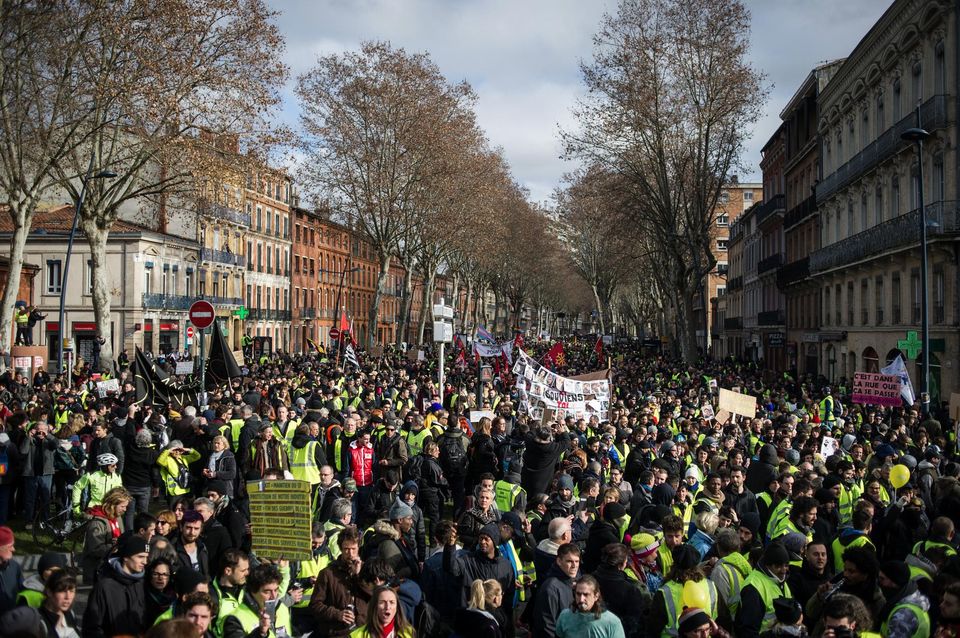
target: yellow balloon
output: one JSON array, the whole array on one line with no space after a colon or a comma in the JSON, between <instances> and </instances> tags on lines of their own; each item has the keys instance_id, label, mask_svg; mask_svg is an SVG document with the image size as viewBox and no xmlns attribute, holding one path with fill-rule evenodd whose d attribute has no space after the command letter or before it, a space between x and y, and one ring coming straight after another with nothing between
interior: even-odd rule
<instances>
[{"instance_id":1,"label":"yellow balloon","mask_svg":"<svg viewBox=\"0 0 960 638\"><path fill-rule=\"evenodd\" d=\"M691 581L684 583L682 595L682 599L684 607L701 609L705 611L709 614L711 613L710 604L710 596L707 587L706 581L698 582Z\"/></svg>"},{"instance_id":2,"label":"yellow balloon","mask_svg":"<svg viewBox=\"0 0 960 638\"><path fill-rule=\"evenodd\" d=\"M890 481L893 487L898 489L906 485L910 477L910 470L906 465L898 464L893 467L890 472Z\"/></svg>"}]
</instances>

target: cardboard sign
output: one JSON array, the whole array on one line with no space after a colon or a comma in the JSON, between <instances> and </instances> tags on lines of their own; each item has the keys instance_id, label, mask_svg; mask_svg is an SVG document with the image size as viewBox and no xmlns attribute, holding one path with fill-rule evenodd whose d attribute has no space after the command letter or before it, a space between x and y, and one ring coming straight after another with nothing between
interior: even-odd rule
<instances>
[{"instance_id":1,"label":"cardboard sign","mask_svg":"<svg viewBox=\"0 0 960 638\"><path fill-rule=\"evenodd\" d=\"M722 425L727 423L732 415L728 411L721 409L716 410L715 418L716 422Z\"/></svg>"},{"instance_id":2,"label":"cardboard sign","mask_svg":"<svg viewBox=\"0 0 960 638\"><path fill-rule=\"evenodd\" d=\"M833 437L825 436L822 440L820 452L821 456L825 459L839 452L840 448L840 442Z\"/></svg>"},{"instance_id":3,"label":"cardboard sign","mask_svg":"<svg viewBox=\"0 0 960 638\"><path fill-rule=\"evenodd\" d=\"M756 417L756 398L752 396L721 388L719 391L719 401L718 408L729 412L751 418Z\"/></svg>"},{"instance_id":4,"label":"cardboard sign","mask_svg":"<svg viewBox=\"0 0 960 638\"><path fill-rule=\"evenodd\" d=\"M902 406L899 377L877 373L855 372L852 393L852 402L855 403L882 406Z\"/></svg>"},{"instance_id":5,"label":"cardboard sign","mask_svg":"<svg viewBox=\"0 0 960 638\"><path fill-rule=\"evenodd\" d=\"M494 411L490 410L472 410L469 414L469 419L472 424L477 424L482 418L486 417L492 420L495 416Z\"/></svg>"},{"instance_id":6,"label":"cardboard sign","mask_svg":"<svg viewBox=\"0 0 960 638\"><path fill-rule=\"evenodd\" d=\"M176 369L175 373L178 375L186 375L193 374L194 368L194 361L178 361L176 364Z\"/></svg>"},{"instance_id":7,"label":"cardboard sign","mask_svg":"<svg viewBox=\"0 0 960 638\"><path fill-rule=\"evenodd\" d=\"M310 485L307 481L275 480L247 482L252 530L252 550L260 558L299 560L309 560L313 558L311 535L312 510L310 500Z\"/></svg>"},{"instance_id":8,"label":"cardboard sign","mask_svg":"<svg viewBox=\"0 0 960 638\"><path fill-rule=\"evenodd\" d=\"M100 398L105 398L110 391L117 393L119 392L120 388L118 379L115 378L104 381L98 381L96 384L96 389L97 393Z\"/></svg>"},{"instance_id":9,"label":"cardboard sign","mask_svg":"<svg viewBox=\"0 0 960 638\"><path fill-rule=\"evenodd\" d=\"M245 360L244 355L242 350L238 350L232 352L235 359L239 367L243 367L245 364Z\"/></svg>"}]
</instances>

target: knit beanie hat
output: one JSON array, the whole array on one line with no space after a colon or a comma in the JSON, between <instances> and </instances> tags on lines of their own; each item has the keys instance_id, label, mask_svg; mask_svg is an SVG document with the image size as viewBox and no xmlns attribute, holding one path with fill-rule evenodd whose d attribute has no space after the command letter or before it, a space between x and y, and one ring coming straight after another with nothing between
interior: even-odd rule
<instances>
[{"instance_id":1,"label":"knit beanie hat","mask_svg":"<svg viewBox=\"0 0 960 638\"><path fill-rule=\"evenodd\" d=\"M389 519L392 521L397 521L403 518L413 516L413 511L411 507L399 499L394 501L389 511Z\"/></svg>"},{"instance_id":2,"label":"knit beanie hat","mask_svg":"<svg viewBox=\"0 0 960 638\"><path fill-rule=\"evenodd\" d=\"M777 621L785 625L794 625L800 621L802 614L802 609L800 605L796 600L789 598L778 598L773 601L774 609Z\"/></svg>"},{"instance_id":3,"label":"knit beanie hat","mask_svg":"<svg viewBox=\"0 0 960 638\"><path fill-rule=\"evenodd\" d=\"M181 596L193 593L197 585L205 580L200 573L191 568L181 568L176 571L174 578L174 585L176 593Z\"/></svg>"},{"instance_id":4,"label":"knit beanie hat","mask_svg":"<svg viewBox=\"0 0 960 638\"><path fill-rule=\"evenodd\" d=\"M910 571L908 566L905 562L890 560L881 564L880 571L900 588L906 586L910 579Z\"/></svg>"},{"instance_id":5,"label":"knit beanie hat","mask_svg":"<svg viewBox=\"0 0 960 638\"><path fill-rule=\"evenodd\" d=\"M574 490L574 485L573 478L567 474L562 474L558 479L558 489L565 489Z\"/></svg>"},{"instance_id":6,"label":"knit beanie hat","mask_svg":"<svg viewBox=\"0 0 960 638\"><path fill-rule=\"evenodd\" d=\"M672 549L672 554L674 565L681 569L691 569L700 564L700 554L693 546L686 544L682 544Z\"/></svg>"},{"instance_id":7,"label":"knit beanie hat","mask_svg":"<svg viewBox=\"0 0 960 638\"><path fill-rule=\"evenodd\" d=\"M704 610L697 608L687 608L681 615L679 619L679 633L682 635L692 632L706 625L709 625L711 621L710 617Z\"/></svg>"},{"instance_id":8,"label":"knit beanie hat","mask_svg":"<svg viewBox=\"0 0 960 638\"><path fill-rule=\"evenodd\" d=\"M603 509L603 516L604 520L611 522L619 519L626 515L626 509L619 503L615 502L606 504Z\"/></svg>"},{"instance_id":9,"label":"knit beanie hat","mask_svg":"<svg viewBox=\"0 0 960 638\"><path fill-rule=\"evenodd\" d=\"M0 526L0 546L11 545L14 541L14 534L11 528L6 526Z\"/></svg>"},{"instance_id":10,"label":"knit beanie hat","mask_svg":"<svg viewBox=\"0 0 960 638\"><path fill-rule=\"evenodd\" d=\"M631 541L631 549L641 558L645 558L658 551L660 544L658 540L653 535L646 533L640 533L632 536Z\"/></svg>"},{"instance_id":11,"label":"knit beanie hat","mask_svg":"<svg viewBox=\"0 0 960 638\"><path fill-rule=\"evenodd\" d=\"M494 544L499 545L501 541L501 535L497 523L491 522L482 527L478 535L485 535L493 540Z\"/></svg>"},{"instance_id":12,"label":"knit beanie hat","mask_svg":"<svg viewBox=\"0 0 960 638\"><path fill-rule=\"evenodd\" d=\"M228 493L227 483L225 481L218 479L212 479L207 482L206 487L207 492L214 492L222 496Z\"/></svg>"},{"instance_id":13,"label":"knit beanie hat","mask_svg":"<svg viewBox=\"0 0 960 638\"><path fill-rule=\"evenodd\" d=\"M788 551L782 543L775 541L768 545L764 551L762 558L763 566L782 565L789 564L790 560L790 556Z\"/></svg>"},{"instance_id":14,"label":"knit beanie hat","mask_svg":"<svg viewBox=\"0 0 960 638\"><path fill-rule=\"evenodd\" d=\"M747 529L756 536L759 531L761 524L759 514L755 512L747 512L741 518L740 523L740 527Z\"/></svg>"},{"instance_id":15,"label":"knit beanie hat","mask_svg":"<svg viewBox=\"0 0 960 638\"><path fill-rule=\"evenodd\" d=\"M118 542L118 555L121 559L130 557L142 553L149 553L150 549L146 540L142 537L135 534L129 534L120 538Z\"/></svg>"},{"instance_id":16,"label":"knit beanie hat","mask_svg":"<svg viewBox=\"0 0 960 638\"><path fill-rule=\"evenodd\" d=\"M68 565L67 558L65 554L58 552L45 552L39 559L37 567L37 572L42 575L44 571L53 568L65 569Z\"/></svg>"}]
</instances>

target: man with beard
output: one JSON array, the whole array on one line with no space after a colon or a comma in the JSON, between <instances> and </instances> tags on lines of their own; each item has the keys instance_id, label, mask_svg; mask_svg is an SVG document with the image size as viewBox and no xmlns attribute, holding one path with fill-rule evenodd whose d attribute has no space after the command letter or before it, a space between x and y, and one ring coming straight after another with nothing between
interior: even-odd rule
<instances>
[{"instance_id":1,"label":"man with beard","mask_svg":"<svg viewBox=\"0 0 960 638\"><path fill-rule=\"evenodd\" d=\"M798 533L806 537L808 542L813 541L813 533L812 528L817 519L818 502L810 496L799 496L793 501L788 518L782 520L773 531L771 538L775 540L791 533Z\"/></svg>"},{"instance_id":2,"label":"man with beard","mask_svg":"<svg viewBox=\"0 0 960 638\"><path fill-rule=\"evenodd\" d=\"M874 619L878 618L885 601L877 582L879 570L879 562L874 552L869 547L853 547L845 550L843 555L844 567L843 572L834 576L831 580L821 585L817 592L808 602L806 608L808 620L812 624L822 620L824 606L832 596L838 593L853 595L862 601ZM867 631L871 628L863 627L862 631Z\"/></svg>"},{"instance_id":3,"label":"man with beard","mask_svg":"<svg viewBox=\"0 0 960 638\"><path fill-rule=\"evenodd\" d=\"M388 479L390 483L395 485L400 482L402 469L409 459L406 442L399 433L396 422L386 423L384 433L375 444L374 457L377 461L376 470L377 476Z\"/></svg>"},{"instance_id":4,"label":"man with beard","mask_svg":"<svg viewBox=\"0 0 960 638\"><path fill-rule=\"evenodd\" d=\"M756 638L763 632L769 631L776 622L774 600L784 597L791 598L791 593L786 581L789 570L790 555L786 548L780 542L773 542L766 547L758 567L745 579L741 594L740 606L734 622L735 635L739 638Z\"/></svg>"},{"instance_id":5,"label":"man with beard","mask_svg":"<svg viewBox=\"0 0 960 638\"><path fill-rule=\"evenodd\" d=\"M555 635L559 638L577 638L583 636L590 636L596 638L624 638L624 628L619 618L611 612L602 607L602 598L598 582L593 576L587 575L577 582L574 593L574 602L569 608L562 611L556 622L556 630Z\"/></svg>"},{"instance_id":6,"label":"man with beard","mask_svg":"<svg viewBox=\"0 0 960 638\"><path fill-rule=\"evenodd\" d=\"M947 586L943 594L939 607L939 616L936 628L934 634L934 638L957 638L960 634L960 582L956 582Z\"/></svg>"},{"instance_id":7,"label":"man with beard","mask_svg":"<svg viewBox=\"0 0 960 638\"><path fill-rule=\"evenodd\" d=\"M243 590L249 571L249 559L246 553L233 549L225 552L221 559L220 576L213 581L210 592L218 604L217 629L221 629L224 621L241 603L243 596Z\"/></svg>"},{"instance_id":8,"label":"man with beard","mask_svg":"<svg viewBox=\"0 0 960 638\"><path fill-rule=\"evenodd\" d=\"M746 472L741 466L734 466L730 468L730 480L724 491L726 497L725 502L736 511L739 519L742 520L745 514L752 512L758 512L757 501L756 496L745 486Z\"/></svg>"},{"instance_id":9,"label":"man with beard","mask_svg":"<svg viewBox=\"0 0 960 638\"><path fill-rule=\"evenodd\" d=\"M830 577L830 572L827 568L828 562L827 544L820 539L816 539L808 544L804 552L802 566L791 565L790 572L787 582L795 599L804 605ZM808 629L813 629L813 623L804 618L808 623Z\"/></svg>"}]
</instances>

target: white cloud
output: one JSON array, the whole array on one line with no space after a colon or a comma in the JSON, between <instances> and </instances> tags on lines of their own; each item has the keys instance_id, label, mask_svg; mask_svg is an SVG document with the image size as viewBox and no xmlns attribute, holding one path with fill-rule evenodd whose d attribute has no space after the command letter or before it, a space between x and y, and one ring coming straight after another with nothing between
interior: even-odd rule
<instances>
[{"instance_id":1,"label":"white cloud","mask_svg":"<svg viewBox=\"0 0 960 638\"><path fill-rule=\"evenodd\" d=\"M502 147L518 181L529 189L535 202L546 199L572 165L559 159L558 125L569 128L573 123L570 111L582 89L578 63L592 56L592 37L604 12L616 10L614 0L269 0L281 13L278 22L287 41L286 58L295 76L309 69L318 56L355 49L365 40L387 40L410 51L427 51L450 81L469 80L478 94L478 119L494 145ZM779 124L779 112L809 71L823 60L846 56L889 4L881 0L815 0L795 1L747 0L753 16L751 57L758 68L766 72L774 86L763 118L752 133L744 159L748 167L759 164L760 149ZM282 115L287 123L296 124L297 104L289 86ZM759 170L755 168L740 179L759 179Z\"/></svg>"}]
</instances>

